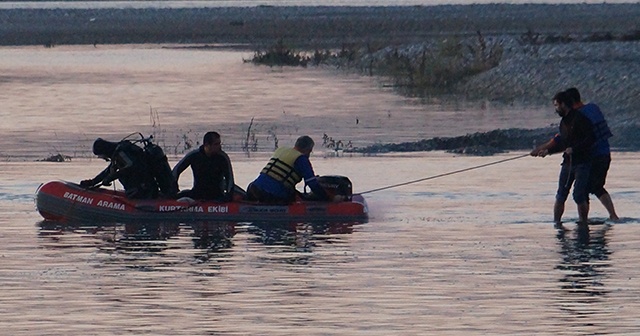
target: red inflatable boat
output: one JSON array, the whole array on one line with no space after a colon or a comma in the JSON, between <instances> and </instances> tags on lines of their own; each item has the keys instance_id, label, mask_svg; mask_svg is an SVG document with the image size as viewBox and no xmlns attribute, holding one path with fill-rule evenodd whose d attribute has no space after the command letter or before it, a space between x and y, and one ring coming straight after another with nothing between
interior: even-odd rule
<instances>
[{"instance_id":1,"label":"red inflatable boat","mask_svg":"<svg viewBox=\"0 0 640 336\"><path fill-rule=\"evenodd\" d=\"M365 200L360 194L354 194L349 201L337 202L321 202L301 201L286 205L270 205L244 201L232 202L197 201L188 202L166 199L144 200L134 200L126 198L123 192L103 188L86 189L74 183L62 181L53 181L40 186L36 193L36 208L46 220L97 223L113 222L126 223L163 221L190 222L212 221L265 222L273 221L284 222L366 222L368 218L368 208Z\"/></svg>"}]
</instances>

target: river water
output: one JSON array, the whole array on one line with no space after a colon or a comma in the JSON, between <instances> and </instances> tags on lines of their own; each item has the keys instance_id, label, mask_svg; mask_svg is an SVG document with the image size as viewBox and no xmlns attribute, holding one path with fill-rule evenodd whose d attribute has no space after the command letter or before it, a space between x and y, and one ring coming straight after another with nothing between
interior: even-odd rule
<instances>
[{"instance_id":1,"label":"river water","mask_svg":"<svg viewBox=\"0 0 640 336\"><path fill-rule=\"evenodd\" d=\"M3 121L0 146L0 330L7 335L446 335L616 335L637 333L640 286L640 215L637 172L640 154L614 152L608 187L622 221L591 225L588 231L577 230L575 205L568 202L563 230L554 228L550 218L560 158L519 158L494 165L366 194L371 214L369 223L293 224L232 223L133 225L64 225L43 222L33 206L34 192L41 183L56 179L76 181L95 175L106 163L90 157L90 144L97 135L116 140L132 132L155 133L175 164L184 151L184 139L196 142L207 130L220 130L233 162L237 183L245 187L261 169L277 137L282 147L304 132L319 143L311 159L318 174L348 175L358 193L522 156L523 151L488 157L469 157L440 152L334 156L322 143L323 134L361 146L377 142L398 142L508 127L537 127L558 121L551 110L542 107L502 109L487 102L441 102L431 98L424 102L398 96L374 79L327 69L279 69L242 64L249 55L235 51L176 50L151 46L0 48L0 92ZM259 151L247 155L239 149L252 117ZM70 162L58 163L35 161L56 153L73 156ZM607 214L598 201L592 201L591 217L604 220ZM188 175L179 182L188 188Z\"/></svg>"}]
</instances>

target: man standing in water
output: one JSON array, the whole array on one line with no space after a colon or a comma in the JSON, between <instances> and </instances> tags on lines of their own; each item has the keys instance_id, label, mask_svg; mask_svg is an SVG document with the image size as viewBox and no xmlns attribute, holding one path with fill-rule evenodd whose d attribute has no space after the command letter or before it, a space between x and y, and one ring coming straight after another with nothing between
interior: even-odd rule
<instances>
[{"instance_id":1,"label":"man standing in water","mask_svg":"<svg viewBox=\"0 0 640 336\"><path fill-rule=\"evenodd\" d=\"M619 218L616 212L610 195L604 187L606 181L606 177L611 163L610 147L608 139L613 136L609 128L605 118L599 107L593 103L585 104L581 101L581 97L577 88L569 88L566 91L576 104L572 106L585 116L591 121L596 141L591 151L592 159L589 180L589 193L594 194L608 211L610 220L618 220Z\"/></svg>"},{"instance_id":2,"label":"man standing in water","mask_svg":"<svg viewBox=\"0 0 640 336\"><path fill-rule=\"evenodd\" d=\"M586 105L582 103L579 91L575 88L570 88L565 91L574 102L573 108L577 110L591 121L596 143L592 146L591 155L592 158L588 189L589 193L594 194L601 202L607 211L611 220L618 220L619 218L615 211L613 203L609 194L604 187L608 170L611 162L610 152L610 148L608 140L612 134L602 113L596 104L590 103ZM557 143L561 141L560 133L546 143L533 150L531 156L542 156L543 151L548 150ZM560 203L556 202L554 209L554 220L559 223L564 211L564 203ZM567 167L563 165L560 174L562 176L568 175Z\"/></svg>"},{"instance_id":3,"label":"man standing in water","mask_svg":"<svg viewBox=\"0 0 640 336\"><path fill-rule=\"evenodd\" d=\"M187 167L191 167L193 174L193 187L189 190L184 190L178 193L178 198L183 197L188 197L194 199L208 200L227 201L232 199L234 187L234 180L232 166L229 157L221 148L221 137L219 133L215 132L207 132L203 138L203 143L199 148L192 151L185 155L173 168L172 173L177 182L180 175Z\"/></svg>"},{"instance_id":4,"label":"man standing in water","mask_svg":"<svg viewBox=\"0 0 640 336\"><path fill-rule=\"evenodd\" d=\"M595 138L591 122L582 114L573 108L575 102L567 92L559 92L552 99L557 113L562 117L559 128L559 136L533 150L530 155L543 157L549 154L563 152L563 159L554 208L554 220L556 224L560 224L562 215L564 211L564 205L572 185L574 186L573 198L576 203L579 217L579 223L588 224L589 201L588 197L589 177L591 166L591 149L595 142Z\"/></svg>"},{"instance_id":5,"label":"man standing in water","mask_svg":"<svg viewBox=\"0 0 640 336\"><path fill-rule=\"evenodd\" d=\"M324 190L319 183L309 160L309 156L312 151L314 146L314 142L310 136L301 136L297 140L293 148L280 147L274 153L272 157L255 180L248 185L247 190L247 195L250 200L258 201L267 203L286 204L295 201L297 194L295 186L304 178L305 183L309 186L313 193L315 198L319 200L325 200L328 198Z\"/></svg>"}]
</instances>

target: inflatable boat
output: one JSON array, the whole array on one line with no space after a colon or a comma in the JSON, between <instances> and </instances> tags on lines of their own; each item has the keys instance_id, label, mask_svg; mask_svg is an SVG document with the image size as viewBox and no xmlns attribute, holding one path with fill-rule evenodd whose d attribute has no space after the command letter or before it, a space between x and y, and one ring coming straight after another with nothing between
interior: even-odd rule
<instances>
[{"instance_id":1,"label":"inflatable boat","mask_svg":"<svg viewBox=\"0 0 640 336\"><path fill-rule=\"evenodd\" d=\"M352 195L348 201L332 202L299 201L286 205L274 205L243 201L222 202L190 200L186 201L167 199L141 200L127 199L122 191L110 190L105 188L87 189L71 182L61 181L53 181L41 185L36 192L36 208L45 220L75 222L102 223L111 222L122 223L159 222L175 221L183 223L209 221L260 222L366 222L368 218L368 210L365 198L358 194Z\"/></svg>"}]
</instances>

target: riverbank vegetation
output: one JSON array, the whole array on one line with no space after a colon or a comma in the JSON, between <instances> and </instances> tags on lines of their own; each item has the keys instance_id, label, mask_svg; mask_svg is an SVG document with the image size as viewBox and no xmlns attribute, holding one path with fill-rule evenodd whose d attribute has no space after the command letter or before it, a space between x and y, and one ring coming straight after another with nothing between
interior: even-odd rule
<instances>
[{"instance_id":1,"label":"riverbank vegetation","mask_svg":"<svg viewBox=\"0 0 640 336\"><path fill-rule=\"evenodd\" d=\"M439 92L446 91L459 81L497 66L504 51L499 40L487 40L479 30L474 38L463 39L453 36L418 44L394 46L374 47L370 44L362 45L345 45L338 51L316 49L312 52L298 52L287 46L281 39L265 50L257 50L250 61L255 64L274 66L287 66L330 65L349 70L355 69L370 76L376 75L389 78L393 86L407 94L420 96L434 91Z\"/></svg>"}]
</instances>

